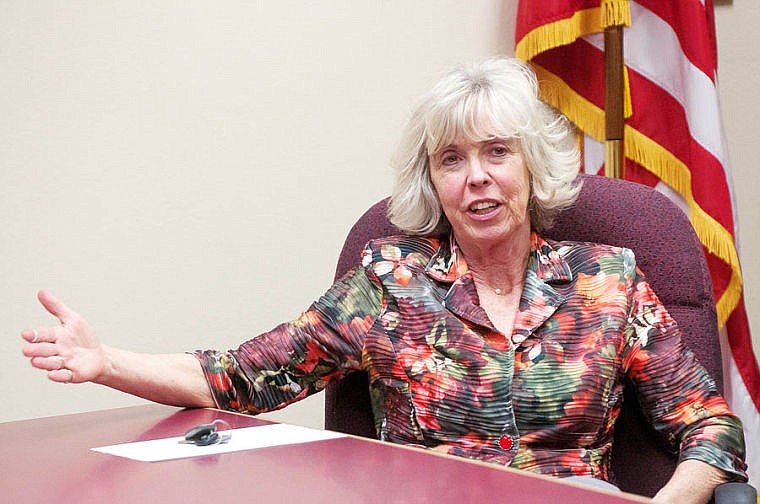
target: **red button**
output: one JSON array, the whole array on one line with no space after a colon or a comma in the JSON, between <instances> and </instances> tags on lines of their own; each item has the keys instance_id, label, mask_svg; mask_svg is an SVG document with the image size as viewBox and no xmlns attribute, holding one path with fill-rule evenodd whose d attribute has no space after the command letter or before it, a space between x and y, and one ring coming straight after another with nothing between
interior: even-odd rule
<instances>
[{"instance_id":1,"label":"red button","mask_svg":"<svg viewBox=\"0 0 760 504\"><path fill-rule=\"evenodd\" d=\"M513 446L513 442L511 438L512 437L506 436L508 435L504 435L500 437L499 441L499 445L502 449L507 450L508 450Z\"/></svg>"}]
</instances>

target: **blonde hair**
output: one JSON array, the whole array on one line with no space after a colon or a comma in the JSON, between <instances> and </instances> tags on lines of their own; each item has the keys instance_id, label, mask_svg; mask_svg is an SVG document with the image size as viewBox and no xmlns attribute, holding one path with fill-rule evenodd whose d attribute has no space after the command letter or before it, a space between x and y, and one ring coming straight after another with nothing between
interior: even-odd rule
<instances>
[{"instance_id":1,"label":"blonde hair","mask_svg":"<svg viewBox=\"0 0 760 504\"><path fill-rule=\"evenodd\" d=\"M448 225L430 179L430 156L463 136L472 142L495 138L517 138L530 173L531 191L529 210L532 227L538 231L550 227L557 214L575 201L580 190L579 172L580 162L571 124L565 118L539 99L535 74L521 61L509 58L493 58L478 64L459 67L445 75L422 99L408 122L393 161L394 183L388 214L392 223L408 234L424 235L444 231Z\"/></svg>"}]
</instances>

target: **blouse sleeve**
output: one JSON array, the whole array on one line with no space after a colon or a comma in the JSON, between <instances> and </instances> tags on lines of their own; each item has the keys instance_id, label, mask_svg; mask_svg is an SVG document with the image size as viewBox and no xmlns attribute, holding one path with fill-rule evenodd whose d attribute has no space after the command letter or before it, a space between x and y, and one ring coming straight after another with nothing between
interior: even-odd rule
<instances>
[{"instance_id":1,"label":"blouse sleeve","mask_svg":"<svg viewBox=\"0 0 760 504\"><path fill-rule=\"evenodd\" d=\"M679 451L679 461L695 458L725 471L732 480L746 481L745 447L741 421L730 410L718 391L714 381L682 342L680 330L637 268L633 267L628 283L629 297L632 301L626 331L626 348L624 365L636 389L641 406L654 427L667 441L671 449Z\"/></svg>"},{"instance_id":2,"label":"blouse sleeve","mask_svg":"<svg viewBox=\"0 0 760 504\"><path fill-rule=\"evenodd\" d=\"M378 318L382 303L382 292L379 284L371 279L364 268L359 267L349 272L332 286L321 298L295 320L283 324L244 343L236 350L222 352L214 350L196 351L215 401L219 408L248 413L258 413L278 409L324 389L328 382L361 367L365 336Z\"/></svg>"}]
</instances>

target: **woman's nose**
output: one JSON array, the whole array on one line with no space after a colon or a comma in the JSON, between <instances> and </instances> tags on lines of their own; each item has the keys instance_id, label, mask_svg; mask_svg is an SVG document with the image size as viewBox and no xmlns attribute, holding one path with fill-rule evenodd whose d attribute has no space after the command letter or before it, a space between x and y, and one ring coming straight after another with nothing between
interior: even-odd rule
<instances>
[{"instance_id":1,"label":"woman's nose","mask_svg":"<svg viewBox=\"0 0 760 504\"><path fill-rule=\"evenodd\" d=\"M490 183L490 176L487 171L486 167L480 159L476 158L471 158L468 163L469 167L469 184L473 186L485 185Z\"/></svg>"}]
</instances>

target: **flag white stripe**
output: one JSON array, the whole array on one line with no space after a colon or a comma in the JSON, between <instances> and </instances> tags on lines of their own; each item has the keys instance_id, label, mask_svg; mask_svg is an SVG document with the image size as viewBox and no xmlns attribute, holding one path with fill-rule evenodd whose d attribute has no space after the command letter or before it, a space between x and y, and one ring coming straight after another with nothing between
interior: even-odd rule
<instances>
[{"instance_id":1,"label":"flag white stripe","mask_svg":"<svg viewBox=\"0 0 760 504\"><path fill-rule=\"evenodd\" d=\"M584 134L583 158L584 166L584 170L586 173L597 174L604 164L604 144L596 140L587 134Z\"/></svg>"},{"instance_id":2,"label":"flag white stripe","mask_svg":"<svg viewBox=\"0 0 760 504\"><path fill-rule=\"evenodd\" d=\"M687 217L690 217L690 210L688 204L684 198L678 193L668 185L661 181L654 187L658 192L659 192L665 195L685 213Z\"/></svg>"}]
</instances>

